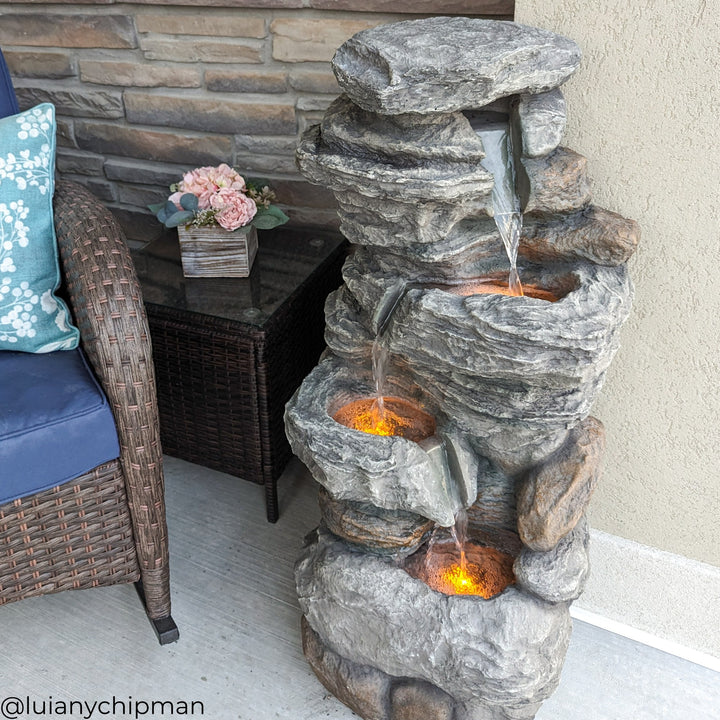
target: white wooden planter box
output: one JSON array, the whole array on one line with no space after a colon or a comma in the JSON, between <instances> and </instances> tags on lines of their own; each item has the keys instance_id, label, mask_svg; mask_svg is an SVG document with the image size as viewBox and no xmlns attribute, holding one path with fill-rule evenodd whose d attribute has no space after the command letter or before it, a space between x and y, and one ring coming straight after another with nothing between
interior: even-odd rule
<instances>
[{"instance_id":1,"label":"white wooden planter box","mask_svg":"<svg viewBox=\"0 0 720 720\"><path fill-rule=\"evenodd\" d=\"M231 232L215 227L190 227L178 226L178 233L184 277L248 277L258 249L257 232L254 226L246 227Z\"/></svg>"}]
</instances>

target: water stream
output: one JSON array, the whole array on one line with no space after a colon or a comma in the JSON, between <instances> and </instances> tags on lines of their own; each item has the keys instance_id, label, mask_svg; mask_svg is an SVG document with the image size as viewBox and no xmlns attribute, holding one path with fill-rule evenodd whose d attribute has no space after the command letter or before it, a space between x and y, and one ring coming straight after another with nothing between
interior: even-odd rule
<instances>
[{"instance_id":1,"label":"water stream","mask_svg":"<svg viewBox=\"0 0 720 720\"><path fill-rule=\"evenodd\" d=\"M385 414L385 404L384 400L387 369L389 358L389 352L383 341L384 336L392 316L409 290L423 287L423 284L409 282L399 278L394 284L389 287L377 309L373 318L376 329L376 333L372 346L371 353L373 378L375 387L378 421L382 421Z\"/></svg>"},{"instance_id":2,"label":"water stream","mask_svg":"<svg viewBox=\"0 0 720 720\"><path fill-rule=\"evenodd\" d=\"M522 225L522 213L519 198L516 189L516 175L508 123L494 120L485 120L480 116L471 119L471 123L482 142L485 152L485 157L481 162L482 167L492 174L494 181L492 196L492 203L495 224L501 236L510 264L509 287L513 295L523 296L523 292L517 268L517 257Z\"/></svg>"},{"instance_id":3,"label":"water stream","mask_svg":"<svg viewBox=\"0 0 720 720\"><path fill-rule=\"evenodd\" d=\"M371 353L372 357L372 370L375 388L376 398L377 419L380 423L385 417L385 387L387 368L389 357L389 352L382 342L382 336L378 334L373 341Z\"/></svg>"},{"instance_id":4,"label":"water stream","mask_svg":"<svg viewBox=\"0 0 720 720\"><path fill-rule=\"evenodd\" d=\"M467 570L466 547L467 538L468 516L467 512L465 508L461 508L457 513L455 517L455 524L451 529L451 533L460 557L460 568L464 574Z\"/></svg>"}]
</instances>

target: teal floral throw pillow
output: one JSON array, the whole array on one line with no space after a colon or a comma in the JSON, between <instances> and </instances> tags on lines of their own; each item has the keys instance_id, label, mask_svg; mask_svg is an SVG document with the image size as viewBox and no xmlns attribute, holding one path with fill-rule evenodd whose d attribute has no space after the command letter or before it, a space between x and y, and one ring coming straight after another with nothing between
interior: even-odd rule
<instances>
[{"instance_id":1,"label":"teal floral throw pillow","mask_svg":"<svg viewBox=\"0 0 720 720\"><path fill-rule=\"evenodd\" d=\"M70 315L66 305L55 295L59 282L58 254L53 219L52 202L54 187L55 145L55 110L53 104L43 103L29 110L0 120L0 350L8 350L41 353L75 348L78 344L79 332L70 322Z\"/></svg>"}]
</instances>

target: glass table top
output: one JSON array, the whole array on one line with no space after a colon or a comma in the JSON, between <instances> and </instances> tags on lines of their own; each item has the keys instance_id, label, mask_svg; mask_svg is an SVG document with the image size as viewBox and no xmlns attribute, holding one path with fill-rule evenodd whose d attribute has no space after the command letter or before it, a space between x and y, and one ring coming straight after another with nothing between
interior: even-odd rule
<instances>
[{"instance_id":1,"label":"glass table top","mask_svg":"<svg viewBox=\"0 0 720 720\"><path fill-rule=\"evenodd\" d=\"M133 251L133 258L146 303L202 314L261 327L286 300L320 267L345 251L346 241L338 232L284 227L258 233L259 249L248 278L187 278L183 276L177 232L168 231L142 249Z\"/></svg>"}]
</instances>

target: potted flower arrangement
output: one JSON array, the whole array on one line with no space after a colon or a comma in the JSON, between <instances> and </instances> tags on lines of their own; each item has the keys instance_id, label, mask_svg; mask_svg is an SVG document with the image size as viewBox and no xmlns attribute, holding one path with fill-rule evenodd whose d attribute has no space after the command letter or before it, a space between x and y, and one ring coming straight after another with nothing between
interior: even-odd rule
<instances>
[{"instance_id":1,"label":"potted flower arrangement","mask_svg":"<svg viewBox=\"0 0 720 720\"><path fill-rule=\"evenodd\" d=\"M276 198L269 186L263 182L243 178L236 170L223 163L215 167L211 166L201 167L185 173L181 181L170 186L171 194L166 202L148 206L167 228L177 227L184 273L185 277L248 277L257 250L257 229L270 229L289 221L287 215L272 203Z\"/></svg>"}]
</instances>

